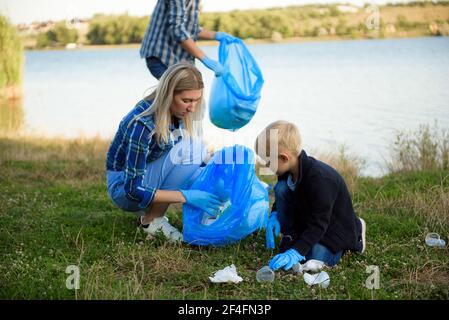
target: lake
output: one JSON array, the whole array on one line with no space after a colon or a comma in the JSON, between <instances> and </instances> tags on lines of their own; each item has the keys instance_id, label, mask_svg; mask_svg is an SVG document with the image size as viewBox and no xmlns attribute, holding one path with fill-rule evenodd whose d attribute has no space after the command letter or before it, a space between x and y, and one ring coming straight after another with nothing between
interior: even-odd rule
<instances>
[{"instance_id":1,"label":"lake","mask_svg":"<svg viewBox=\"0 0 449 320\"><path fill-rule=\"evenodd\" d=\"M248 45L250 50L258 62L265 79L261 100L256 114L248 125L234 133L214 127L206 116L204 124L206 142L220 146L238 143L252 147L256 136L267 124L278 119L285 119L297 124L302 134L305 150L335 150L343 144L354 154L366 160L365 175L377 176L386 172L384 160L388 156L397 131L417 129L420 124L433 124L437 119L439 127L449 127L449 37L427 38L380 40L366 40ZM24 100L13 110L3 108L1 126L6 130L20 130L32 134L63 137L89 136L112 137L121 119L156 83L138 53L139 47L114 49L80 50L27 51L24 76ZM205 96L208 101L213 76L212 72L197 63L205 79ZM211 58L217 58L217 46L204 46L204 50Z\"/></svg>"}]
</instances>

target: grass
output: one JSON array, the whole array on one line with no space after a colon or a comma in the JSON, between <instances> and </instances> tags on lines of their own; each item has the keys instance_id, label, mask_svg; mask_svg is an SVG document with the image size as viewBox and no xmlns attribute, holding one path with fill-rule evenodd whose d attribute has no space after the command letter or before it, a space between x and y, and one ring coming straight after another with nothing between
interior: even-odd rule
<instances>
[{"instance_id":1,"label":"grass","mask_svg":"<svg viewBox=\"0 0 449 320\"><path fill-rule=\"evenodd\" d=\"M22 78L23 58L23 49L21 41L15 28L6 17L0 15L0 98L5 94L3 88L7 89L21 84Z\"/></svg>"},{"instance_id":2,"label":"grass","mask_svg":"<svg viewBox=\"0 0 449 320\"><path fill-rule=\"evenodd\" d=\"M440 127L436 121L432 126L428 124L422 125L416 130L398 132L392 148L393 152L391 161L388 164L389 170L393 172L432 170L449 170L449 130Z\"/></svg>"},{"instance_id":3,"label":"grass","mask_svg":"<svg viewBox=\"0 0 449 320\"><path fill-rule=\"evenodd\" d=\"M309 288L301 277L290 272L278 272L274 284L256 283L255 274L275 253L265 249L264 232L256 233L233 245L219 248L168 244L161 236L150 242L136 227L134 216L119 210L109 200L106 192L104 162L108 142L97 139L53 140L40 138L0 136L0 298L5 299L449 299L449 250L425 247L424 239L427 232L438 232L447 242L449 227L449 172L445 170L395 172L381 178L358 178L352 195L357 213L367 221L367 251L363 254L349 254L344 256L340 265L328 271L332 281L327 289ZM214 272L232 264L236 265L238 273L245 280L238 284L213 284L208 279ZM374 264L380 268L380 290L369 290L364 286L367 278L366 267ZM68 290L65 285L68 276L65 272L69 265L80 266L80 290ZM179 205L169 208L168 216L175 226L182 228L181 209ZM274 182L273 177L264 177L265 181Z\"/></svg>"}]
</instances>

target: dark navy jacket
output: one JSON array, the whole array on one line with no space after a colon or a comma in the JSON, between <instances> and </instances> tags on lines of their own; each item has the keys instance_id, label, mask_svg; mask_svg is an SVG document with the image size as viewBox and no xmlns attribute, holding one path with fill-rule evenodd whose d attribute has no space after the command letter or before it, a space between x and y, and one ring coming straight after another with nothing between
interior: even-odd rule
<instances>
[{"instance_id":1,"label":"dark navy jacket","mask_svg":"<svg viewBox=\"0 0 449 320\"><path fill-rule=\"evenodd\" d=\"M315 244L320 243L328 248L334 253L347 250L358 251L360 244L360 222L356 216L352 204L351 197L342 176L334 169L328 165L307 155L303 150L299 156L299 174L293 194L292 201L288 206L293 215L295 233L293 247L298 250L301 255L306 256ZM278 177L278 181L287 180L289 173ZM276 211L276 200L272 209Z\"/></svg>"}]
</instances>

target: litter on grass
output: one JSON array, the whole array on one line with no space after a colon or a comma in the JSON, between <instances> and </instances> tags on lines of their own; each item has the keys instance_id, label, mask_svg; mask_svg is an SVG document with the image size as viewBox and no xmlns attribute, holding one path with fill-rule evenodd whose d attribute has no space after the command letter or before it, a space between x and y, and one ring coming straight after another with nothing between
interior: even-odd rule
<instances>
[{"instance_id":1,"label":"litter on grass","mask_svg":"<svg viewBox=\"0 0 449 320\"><path fill-rule=\"evenodd\" d=\"M221 270L216 271L214 275L214 277L209 277L210 281L214 283L228 283L226 282L237 283L238 283L244 280L237 274L236 268L234 264L233 264L229 266L228 266Z\"/></svg>"}]
</instances>

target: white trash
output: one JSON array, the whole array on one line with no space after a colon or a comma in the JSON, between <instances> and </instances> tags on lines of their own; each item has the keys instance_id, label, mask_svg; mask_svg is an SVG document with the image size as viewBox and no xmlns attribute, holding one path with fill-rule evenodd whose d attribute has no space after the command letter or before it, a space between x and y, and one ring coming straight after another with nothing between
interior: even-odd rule
<instances>
[{"instance_id":1,"label":"white trash","mask_svg":"<svg viewBox=\"0 0 449 320\"><path fill-rule=\"evenodd\" d=\"M244 280L239 276L237 274L236 268L234 264L230 266L226 267L223 269L215 272L214 277L209 277L210 281L214 283L225 283L227 282L238 283Z\"/></svg>"},{"instance_id":2,"label":"white trash","mask_svg":"<svg viewBox=\"0 0 449 320\"><path fill-rule=\"evenodd\" d=\"M425 240L426 244L430 247L436 247L443 248L445 245L445 241L442 239L440 239L440 235L437 233L428 233L426 236Z\"/></svg>"},{"instance_id":3,"label":"white trash","mask_svg":"<svg viewBox=\"0 0 449 320\"><path fill-rule=\"evenodd\" d=\"M321 288L325 288L324 289L328 287L330 283L330 279L329 275L324 271L319 272L321 273L315 274L304 273L304 281L310 286L316 285L318 284Z\"/></svg>"},{"instance_id":4,"label":"white trash","mask_svg":"<svg viewBox=\"0 0 449 320\"><path fill-rule=\"evenodd\" d=\"M324 266L324 262L322 261L311 259L312 260L308 260L305 264L300 264L300 263L293 265L292 270L297 273L302 273L308 271L315 272L319 272Z\"/></svg>"}]
</instances>

